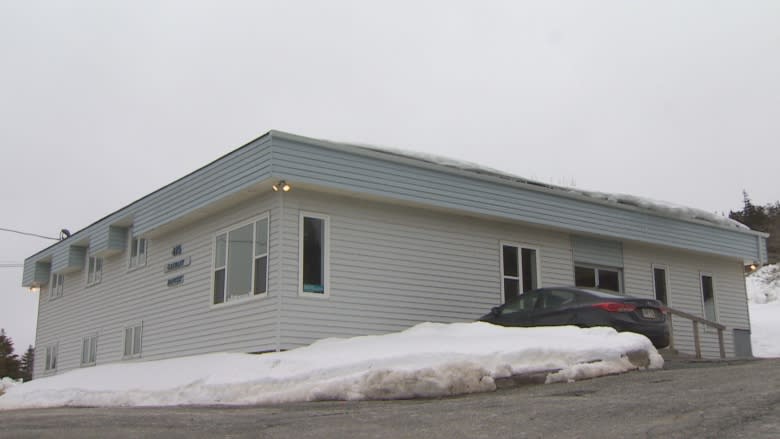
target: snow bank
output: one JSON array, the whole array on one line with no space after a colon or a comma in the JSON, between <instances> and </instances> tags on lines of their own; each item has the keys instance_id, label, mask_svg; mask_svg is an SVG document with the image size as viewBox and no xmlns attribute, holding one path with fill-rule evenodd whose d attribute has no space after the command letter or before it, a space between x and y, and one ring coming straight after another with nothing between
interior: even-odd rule
<instances>
[{"instance_id":1,"label":"snow bank","mask_svg":"<svg viewBox=\"0 0 780 439\"><path fill-rule=\"evenodd\" d=\"M749 303L749 309L751 324L751 335L753 355L757 357L780 357L780 264L772 264L761 268L747 277L746 284Z\"/></svg>"},{"instance_id":2,"label":"snow bank","mask_svg":"<svg viewBox=\"0 0 780 439\"><path fill-rule=\"evenodd\" d=\"M637 368L626 359L627 352L646 351L650 358L650 368L662 368L663 360L646 337L630 333L618 333L610 328L581 329L574 327L534 328L505 328L481 322L448 324L424 323L398 333L342 339L326 339L305 347L285 352L259 355L221 353L149 362L118 363L80 369L12 387L0 399L0 409L64 406L165 406L169 405L256 404L325 400L396 399L443 396L496 390L495 379L525 373L560 370L550 381L567 381L623 372Z\"/></svg>"},{"instance_id":3,"label":"snow bank","mask_svg":"<svg viewBox=\"0 0 780 439\"><path fill-rule=\"evenodd\" d=\"M746 283L748 298L751 303L763 304L780 300L780 264L773 264L762 267L753 273L746 278Z\"/></svg>"},{"instance_id":4,"label":"snow bank","mask_svg":"<svg viewBox=\"0 0 780 439\"><path fill-rule=\"evenodd\" d=\"M522 177L471 162L458 160L436 155L394 148L358 143L336 142L321 140L322 142L341 144L412 159L451 168L499 178L515 182L537 186L590 198L609 203L634 207L685 220L698 220L725 227L749 230L749 227L727 217L699 209L684 206L669 202L625 194L590 191L569 187L550 184Z\"/></svg>"},{"instance_id":5,"label":"snow bank","mask_svg":"<svg viewBox=\"0 0 780 439\"><path fill-rule=\"evenodd\" d=\"M2 395L9 389L22 383L22 381L21 380L17 381L7 377L2 377L4 378L0 378L0 395Z\"/></svg>"}]
</instances>

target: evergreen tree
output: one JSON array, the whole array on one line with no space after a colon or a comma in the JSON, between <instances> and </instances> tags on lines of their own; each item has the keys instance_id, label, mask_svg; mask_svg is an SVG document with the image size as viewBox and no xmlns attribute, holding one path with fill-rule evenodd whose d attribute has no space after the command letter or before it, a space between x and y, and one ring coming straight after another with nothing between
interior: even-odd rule
<instances>
[{"instance_id":1,"label":"evergreen tree","mask_svg":"<svg viewBox=\"0 0 780 439\"><path fill-rule=\"evenodd\" d=\"M20 363L18 357L14 352L13 342L11 338L7 337L4 329L0 329L0 378L5 377L9 377L13 379L18 379L20 374L19 369Z\"/></svg>"},{"instance_id":2,"label":"evergreen tree","mask_svg":"<svg viewBox=\"0 0 780 439\"><path fill-rule=\"evenodd\" d=\"M34 349L32 345L30 345L27 350L22 357L20 367L20 376L25 382L32 380L33 371L34 367Z\"/></svg>"},{"instance_id":3,"label":"evergreen tree","mask_svg":"<svg viewBox=\"0 0 780 439\"><path fill-rule=\"evenodd\" d=\"M744 224L752 229L770 234L767 243L768 257L769 263L775 263L780 262L780 202L776 202L765 206L757 206L753 204L747 192L743 190L743 209L740 211L729 211L729 217Z\"/></svg>"}]
</instances>

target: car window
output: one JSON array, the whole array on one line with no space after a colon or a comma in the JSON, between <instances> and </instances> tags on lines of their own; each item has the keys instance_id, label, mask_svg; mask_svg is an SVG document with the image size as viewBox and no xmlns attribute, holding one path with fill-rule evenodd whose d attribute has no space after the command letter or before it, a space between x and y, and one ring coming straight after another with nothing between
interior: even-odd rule
<instances>
[{"instance_id":1,"label":"car window","mask_svg":"<svg viewBox=\"0 0 780 439\"><path fill-rule=\"evenodd\" d=\"M537 305L536 304L537 309L553 309L570 306L576 302L576 293L565 290L545 290L540 296Z\"/></svg>"},{"instance_id":2,"label":"car window","mask_svg":"<svg viewBox=\"0 0 780 439\"><path fill-rule=\"evenodd\" d=\"M505 304L502 309L502 313L508 313L524 311L529 311L534 309L538 296L538 291L530 291L523 294L519 296L514 300Z\"/></svg>"}]
</instances>

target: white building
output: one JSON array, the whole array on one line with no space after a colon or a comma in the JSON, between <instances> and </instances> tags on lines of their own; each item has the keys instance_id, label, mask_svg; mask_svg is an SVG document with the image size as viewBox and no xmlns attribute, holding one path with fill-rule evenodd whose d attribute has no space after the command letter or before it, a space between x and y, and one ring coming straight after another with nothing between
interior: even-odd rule
<instances>
[{"instance_id":1,"label":"white building","mask_svg":"<svg viewBox=\"0 0 780 439\"><path fill-rule=\"evenodd\" d=\"M101 219L25 260L23 286L41 288L36 345L35 376L96 364L139 359L157 359L219 351L260 352L294 348L324 337L382 333L399 330L422 321L451 322L473 320L514 293L541 286L578 284L641 297L663 297L671 307L724 324L727 355L749 352L749 322L742 266L766 261L766 235L742 228L726 219L695 210L659 206L631 197L606 197L538 183L464 164L371 148L323 141L272 131L227 155ZM694 352L691 324L674 325L675 346L683 352ZM717 333L702 331L703 355L718 356Z\"/></svg>"}]
</instances>

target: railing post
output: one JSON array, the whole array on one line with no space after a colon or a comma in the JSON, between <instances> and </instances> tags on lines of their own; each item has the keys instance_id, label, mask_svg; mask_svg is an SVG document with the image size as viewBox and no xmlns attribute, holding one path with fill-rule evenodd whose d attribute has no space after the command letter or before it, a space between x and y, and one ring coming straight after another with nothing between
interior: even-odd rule
<instances>
[{"instance_id":1,"label":"railing post","mask_svg":"<svg viewBox=\"0 0 780 439\"><path fill-rule=\"evenodd\" d=\"M718 337L720 353L720 357L721 359L725 359L726 358L724 342L723 334L723 330L719 328L718 329Z\"/></svg>"},{"instance_id":2,"label":"railing post","mask_svg":"<svg viewBox=\"0 0 780 439\"><path fill-rule=\"evenodd\" d=\"M695 355L697 359L701 359L702 357L701 351L699 331L698 326L698 322L694 320L692 321L693 325L693 330L695 349Z\"/></svg>"}]
</instances>

